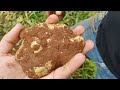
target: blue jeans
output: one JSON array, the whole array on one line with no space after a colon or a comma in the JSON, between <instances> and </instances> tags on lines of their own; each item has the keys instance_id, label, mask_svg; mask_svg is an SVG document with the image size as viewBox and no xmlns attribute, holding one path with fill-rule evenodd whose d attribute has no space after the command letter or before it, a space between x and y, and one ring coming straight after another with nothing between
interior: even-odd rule
<instances>
[{"instance_id":1,"label":"blue jeans","mask_svg":"<svg viewBox=\"0 0 120 90\"><path fill-rule=\"evenodd\" d=\"M71 29L73 29L77 26L79 25L83 25L85 27L85 31L83 35L83 36L85 39L86 40L90 39L91 40L93 41L95 45L93 49L85 55L87 56L87 57L94 61L97 67L97 73L95 79L116 79L116 78L107 67L103 61L103 60L100 55L97 48L96 43L96 39L98 28L102 20L107 13L107 12L104 11L104 12L98 14L85 20L78 23L71 27Z\"/></svg>"}]
</instances>

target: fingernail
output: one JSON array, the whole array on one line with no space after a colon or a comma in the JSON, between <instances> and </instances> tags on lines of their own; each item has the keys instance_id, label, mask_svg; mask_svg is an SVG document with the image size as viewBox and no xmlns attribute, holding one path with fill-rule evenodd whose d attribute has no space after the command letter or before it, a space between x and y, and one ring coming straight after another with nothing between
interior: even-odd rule
<instances>
[{"instance_id":1,"label":"fingernail","mask_svg":"<svg viewBox=\"0 0 120 90\"><path fill-rule=\"evenodd\" d=\"M57 16L54 14L53 14L49 16L47 20L47 23L56 23L58 20L58 16Z\"/></svg>"},{"instance_id":2,"label":"fingernail","mask_svg":"<svg viewBox=\"0 0 120 90\"><path fill-rule=\"evenodd\" d=\"M15 26L15 27L23 29L24 27L21 23L17 23Z\"/></svg>"}]
</instances>

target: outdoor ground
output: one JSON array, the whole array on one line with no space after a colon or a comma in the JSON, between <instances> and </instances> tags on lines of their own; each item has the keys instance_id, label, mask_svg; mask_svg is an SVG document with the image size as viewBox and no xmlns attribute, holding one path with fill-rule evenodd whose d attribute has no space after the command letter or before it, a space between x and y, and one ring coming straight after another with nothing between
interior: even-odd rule
<instances>
[{"instance_id":1,"label":"outdoor ground","mask_svg":"<svg viewBox=\"0 0 120 90\"><path fill-rule=\"evenodd\" d=\"M45 11L0 11L0 41L4 34L5 34L17 23L22 23L25 27L26 28L32 25L36 24L40 22L44 22L46 19L47 18L46 13ZM97 11L65 11L67 12L65 17L64 17L63 21L62 21L58 23L63 23L69 26L71 26L82 20L86 19L96 14L97 13L99 12ZM86 59L86 61L74 74L70 76L70 79L91 79L95 77L96 73L96 69L95 64L91 61L93 60L90 60ZM19 47L19 42L18 45Z\"/></svg>"}]
</instances>

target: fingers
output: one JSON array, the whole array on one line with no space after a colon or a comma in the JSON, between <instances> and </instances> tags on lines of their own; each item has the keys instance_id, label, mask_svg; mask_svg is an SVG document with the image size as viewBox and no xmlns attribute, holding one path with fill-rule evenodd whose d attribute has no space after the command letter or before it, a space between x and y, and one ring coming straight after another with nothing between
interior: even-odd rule
<instances>
[{"instance_id":1,"label":"fingers","mask_svg":"<svg viewBox=\"0 0 120 90\"><path fill-rule=\"evenodd\" d=\"M92 40L89 40L85 41L85 47L82 53L80 53L73 57L68 63L54 71L48 75L42 78L43 79L66 79L67 78L81 66L85 61L85 55L83 54L85 54L91 50L94 46L94 44ZM74 34L80 35L83 34L85 30L83 26L78 26L73 30Z\"/></svg>"},{"instance_id":2,"label":"fingers","mask_svg":"<svg viewBox=\"0 0 120 90\"><path fill-rule=\"evenodd\" d=\"M87 53L92 49L93 49L94 45L93 41L92 40L88 40L86 41L85 42L85 46L82 53L85 55Z\"/></svg>"},{"instance_id":3,"label":"fingers","mask_svg":"<svg viewBox=\"0 0 120 90\"><path fill-rule=\"evenodd\" d=\"M81 53L79 53L73 57L70 61L63 66L54 71L54 78L57 79L66 79L74 72L85 62L85 56Z\"/></svg>"},{"instance_id":4,"label":"fingers","mask_svg":"<svg viewBox=\"0 0 120 90\"><path fill-rule=\"evenodd\" d=\"M45 22L49 24L53 24L57 23L59 19L57 18L59 17L54 14L51 15L47 18Z\"/></svg>"},{"instance_id":5,"label":"fingers","mask_svg":"<svg viewBox=\"0 0 120 90\"><path fill-rule=\"evenodd\" d=\"M12 30L7 33L2 39L0 43L0 53L5 54L10 53L8 52L12 52L11 51L19 39L19 34L20 32L23 28L24 27L20 24L15 24L17 25L13 28L12 29Z\"/></svg>"},{"instance_id":6,"label":"fingers","mask_svg":"<svg viewBox=\"0 0 120 90\"><path fill-rule=\"evenodd\" d=\"M62 67L61 66L61 70L63 67L65 77L67 78L81 66L85 61L85 57L82 53L78 53L80 54L75 55L71 60ZM64 78L64 77L63 76L63 78Z\"/></svg>"},{"instance_id":7,"label":"fingers","mask_svg":"<svg viewBox=\"0 0 120 90\"><path fill-rule=\"evenodd\" d=\"M91 50L94 46L94 44L92 40L89 40L85 41L85 46L83 52L82 52L84 55ZM74 34L79 35L83 34L85 30L85 28L84 27L80 25L81 26L77 26L73 31Z\"/></svg>"},{"instance_id":8,"label":"fingers","mask_svg":"<svg viewBox=\"0 0 120 90\"><path fill-rule=\"evenodd\" d=\"M58 21L59 20L57 15L53 14L49 16L45 22L51 24L57 23ZM83 34L85 30L85 28L81 25L79 26L78 26L73 30L74 34L79 35Z\"/></svg>"},{"instance_id":9,"label":"fingers","mask_svg":"<svg viewBox=\"0 0 120 90\"><path fill-rule=\"evenodd\" d=\"M60 21L63 20L64 17L66 13L65 11L47 11L47 16L51 16L49 15L54 14L58 16L58 18Z\"/></svg>"},{"instance_id":10,"label":"fingers","mask_svg":"<svg viewBox=\"0 0 120 90\"><path fill-rule=\"evenodd\" d=\"M85 30L85 28L84 27L80 25L81 26L77 26L73 31L74 34L79 35L83 34Z\"/></svg>"}]
</instances>

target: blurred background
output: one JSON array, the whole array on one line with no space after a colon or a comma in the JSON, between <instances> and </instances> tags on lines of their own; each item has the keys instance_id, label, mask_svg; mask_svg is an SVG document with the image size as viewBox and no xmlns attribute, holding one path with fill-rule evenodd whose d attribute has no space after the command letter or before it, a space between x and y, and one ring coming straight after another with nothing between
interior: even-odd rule
<instances>
[{"instance_id":1,"label":"blurred background","mask_svg":"<svg viewBox=\"0 0 120 90\"><path fill-rule=\"evenodd\" d=\"M11 30L11 28L15 26L16 23L21 23L23 24L25 28L27 28L40 22L45 22L45 21L47 17L46 11L0 11L0 41L4 35ZM66 11L66 14L63 20L58 23L62 23L67 25L70 26L71 26L81 21L82 20L86 19L100 12L101 11ZM71 79L93 79L95 77L96 73L96 67L94 63L95 62L93 62L87 58L85 63L72 75L68 78ZM19 42L14 49L14 54L18 48L20 44Z\"/></svg>"}]
</instances>

